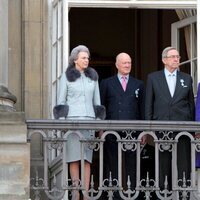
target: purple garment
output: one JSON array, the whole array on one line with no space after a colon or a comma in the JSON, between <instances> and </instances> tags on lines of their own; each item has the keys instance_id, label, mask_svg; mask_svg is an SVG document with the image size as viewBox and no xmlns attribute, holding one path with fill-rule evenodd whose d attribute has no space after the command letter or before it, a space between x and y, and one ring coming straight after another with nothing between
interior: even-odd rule
<instances>
[{"instance_id":1,"label":"purple garment","mask_svg":"<svg viewBox=\"0 0 200 200\"><path fill-rule=\"evenodd\" d=\"M200 121L200 82L198 85L197 97L196 100L196 108L195 117L196 121ZM196 168L200 168L200 152L197 152L196 157Z\"/></svg>"},{"instance_id":2,"label":"purple garment","mask_svg":"<svg viewBox=\"0 0 200 200\"><path fill-rule=\"evenodd\" d=\"M197 152L196 157L196 168L200 168L200 152Z\"/></svg>"},{"instance_id":3,"label":"purple garment","mask_svg":"<svg viewBox=\"0 0 200 200\"><path fill-rule=\"evenodd\" d=\"M198 85L197 97L196 100L196 108L195 117L196 121L200 121L200 82Z\"/></svg>"}]
</instances>

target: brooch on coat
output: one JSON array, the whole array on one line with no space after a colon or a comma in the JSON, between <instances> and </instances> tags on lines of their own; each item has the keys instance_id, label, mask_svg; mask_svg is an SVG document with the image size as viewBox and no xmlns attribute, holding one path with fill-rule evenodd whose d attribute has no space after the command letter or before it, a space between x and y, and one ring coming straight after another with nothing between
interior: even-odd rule
<instances>
[{"instance_id":1,"label":"brooch on coat","mask_svg":"<svg viewBox=\"0 0 200 200\"><path fill-rule=\"evenodd\" d=\"M186 87L188 86L184 84L184 80L182 79L180 79L181 86L184 88L185 87Z\"/></svg>"},{"instance_id":2,"label":"brooch on coat","mask_svg":"<svg viewBox=\"0 0 200 200\"><path fill-rule=\"evenodd\" d=\"M139 88L135 90L135 95L137 99L139 95Z\"/></svg>"}]
</instances>

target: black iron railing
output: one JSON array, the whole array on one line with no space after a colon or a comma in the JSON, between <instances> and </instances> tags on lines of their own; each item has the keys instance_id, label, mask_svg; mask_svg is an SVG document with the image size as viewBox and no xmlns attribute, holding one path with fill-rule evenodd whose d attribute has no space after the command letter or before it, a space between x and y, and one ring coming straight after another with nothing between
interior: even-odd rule
<instances>
[{"instance_id":1,"label":"black iron railing","mask_svg":"<svg viewBox=\"0 0 200 200\"><path fill-rule=\"evenodd\" d=\"M41 193L45 193L47 199L58 200L62 200L71 199L76 200L77 191L89 199L101 199L104 194L108 200L112 200L114 195L118 193L121 198L125 200L131 200L139 198L148 200L153 199L160 199L164 200L177 199L200 199L198 191L198 183L197 172L195 164L197 152L200 152L200 140L194 137L195 133L200 133L200 122L166 121L116 121L112 120L96 121L89 121L83 120L79 121L63 120L27 120L28 134L28 140L31 142L33 135L40 135L43 146L43 176L39 177L37 169L34 177L31 178L31 188L33 192L32 200L40 200L45 198L41 198ZM82 152L85 147L92 149L95 153L96 164L94 172L91 176L90 190L86 192L84 180L84 161L82 155L81 164L81 177L77 184L72 183L69 174L68 165L66 162L66 142L70 134L76 134L80 139L80 143ZM118 177L114 179L111 172L109 177L104 177L104 163L104 143L108 135L115 137L118 144ZM191 145L191 159L187 161L191 163L191 174L188 180L184 174L178 178L177 165L177 145L181 137L187 137ZM172 181L170 190L167 176L164 184L165 188L160 189L159 178L159 151L169 151L172 156ZM135 188L132 188L130 178L126 183L123 171L123 151L136 151L136 169L137 171ZM143 136L147 135L151 142L151 146L153 149L153 172L143 171L144 166L142 161L145 157L143 150L146 148L140 143ZM86 140L79 130L95 130L96 136L94 139ZM97 136L99 131L103 131L101 137ZM119 135L119 131L124 133L123 136Z\"/></svg>"}]
</instances>

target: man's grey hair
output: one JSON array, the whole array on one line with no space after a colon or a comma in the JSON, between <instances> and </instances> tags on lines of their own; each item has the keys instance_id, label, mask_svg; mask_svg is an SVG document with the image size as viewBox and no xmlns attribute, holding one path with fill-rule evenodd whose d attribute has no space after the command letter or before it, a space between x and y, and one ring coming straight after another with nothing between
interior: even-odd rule
<instances>
[{"instance_id":1,"label":"man's grey hair","mask_svg":"<svg viewBox=\"0 0 200 200\"><path fill-rule=\"evenodd\" d=\"M162 55L162 59L167 57L167 55L170 50L178 50L174 47L167 47L163 50Z\"/></svg>"},{"instance_id":2,"label":"man's grey hair","mask_svg":"<svg viewBox=\"0 0 200 200\"><path fill-rule=\"evenodd\" d=\"M80 52L84 52L88 53L89 58L90 57L90 53L88 48L86 46L82 45L78 45L77 47L73 48L69 57L69 66L75 66L75 65L74 61L77 60L78 56L78 55Z\"/></svg>"}]
</instances>

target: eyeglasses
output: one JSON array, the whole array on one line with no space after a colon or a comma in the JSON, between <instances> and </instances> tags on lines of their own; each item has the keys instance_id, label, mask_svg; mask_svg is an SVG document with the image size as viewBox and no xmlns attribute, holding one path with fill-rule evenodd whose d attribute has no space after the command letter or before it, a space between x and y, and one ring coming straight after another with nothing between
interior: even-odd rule
<instances>
[{"instance_id":1,"label":"eyeglasses","mask_svg":"<svg viewBox=\"0 0 200 200\"><path fill-rule=\"evenodd\" d=\"M171 56L166 56L166 58L170 58L174 59L175 58L180 59L182 57L178 55L169 55Z\"/></svg>"},{"instance_id":2,"label":"eyeglasses","mask_svg":"<svg viewBox=\"0 0 200 200\"><path fill-rule=\"evenodd\" d=\"M90 60L90 57L80 57L80 59L85 60Z\"/></svg>"}]
</instances>

